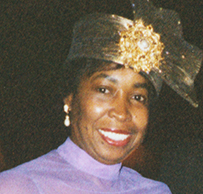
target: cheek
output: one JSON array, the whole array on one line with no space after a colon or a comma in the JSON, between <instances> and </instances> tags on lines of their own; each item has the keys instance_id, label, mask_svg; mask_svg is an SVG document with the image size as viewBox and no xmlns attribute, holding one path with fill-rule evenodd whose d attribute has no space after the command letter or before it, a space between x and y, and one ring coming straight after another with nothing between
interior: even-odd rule
<instances>
[{"instance_id":1,"label":"cheek","mask_svg":"<svg viewBox=\"0 0 203 194\"><path fill-rule=\"evenodd\" d=\"M102 107L98 106L96 107L95 108L95 113L97 114L101 114L102 113L104 109Z\"/></svg>"},{"instance_id":2,"label":"cheek","mask_svg":"<svg viewBox=\"0 0 203 194\"><path fill-rule=\"evenodd\" d=\"M97 102L97 101L90 99L92 100L86 100L86 102L84 102L81 110L81 113L85 119L90 120L90 119L94 121L95 121L101 117L105 114L106 106L103 104Z\"/></svg>"},{"instance_id":3,"label":"cheek","mask_svg":"<svg viewBox=\"0 0 203 194\"><path fill-rule=\"evenodd\" d=\"M145 130L148 124L148 121L149 115L147 110L141 110L143 111L139 111L137 112L135 117L134 118L134 122L136 122L137 126L139 126L140 131L141 130Z\"/></svg>"}]
</instances>

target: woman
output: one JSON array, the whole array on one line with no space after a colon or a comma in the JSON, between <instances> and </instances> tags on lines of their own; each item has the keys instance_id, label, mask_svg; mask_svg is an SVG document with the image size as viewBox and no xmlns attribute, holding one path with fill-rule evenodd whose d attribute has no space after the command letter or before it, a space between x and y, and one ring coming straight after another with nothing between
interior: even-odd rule
<instances>
[{"instance_id":1,"label":"woman","mask_svg":"<svg viewBox=\"0 0 203 194\"><path fill-rule=\"evenodd\" d=\"M34 194L49 193L125 193L171 193L169 189L165 184L145 178L135 171L121 165L122 161L135 149L140 145L145 135L150 111L156 101L163 80L182 96L197 107L192 91L195 76L200 68L201 54L197 48L189 46L180 35L180 21L174 12L155 9L149 2L137 1L133 5L135 16L134 21L121 17L113 15L96 14L88 16L82 19L75 25L72 45L65 66L65 74L67 86L67 96L64 100L64 110L66 114L65 125L70 127L71 135L59 148L30 162L26 163L15 168L1 173L0 178L0 193L30 193ZM172 15L172 22L165 16ZM162 28L165 22L170 28Z\"/></svg>"}]
</instances>

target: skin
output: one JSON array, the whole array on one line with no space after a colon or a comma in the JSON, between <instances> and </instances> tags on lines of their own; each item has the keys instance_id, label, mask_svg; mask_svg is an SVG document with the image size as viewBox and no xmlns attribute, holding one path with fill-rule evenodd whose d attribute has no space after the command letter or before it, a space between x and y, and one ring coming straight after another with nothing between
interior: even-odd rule
<instances>
[{"instance_id":1,"label":"skin","mask_svg":"<svg viewBox=\"0 0 203 194\"><path fill-rule=\"evenodd\" d=\"M129 68L122 68L120 69L96 72L90 77L84 77L79 85L77 94L73 95L74 94L69 95L65 100L65 104L69 106L71 110L70 116L71 124L71 140L95 159L100 162L106 164L115 164L121 162L135 149L141 144L145 134L148 122L148 91L146 87L148 81L143 77ZM130 135L127 140L123 145L118 145L114 142L112 143L104 139L98 129L114 131Z\"/></svg>"}]
</instances>

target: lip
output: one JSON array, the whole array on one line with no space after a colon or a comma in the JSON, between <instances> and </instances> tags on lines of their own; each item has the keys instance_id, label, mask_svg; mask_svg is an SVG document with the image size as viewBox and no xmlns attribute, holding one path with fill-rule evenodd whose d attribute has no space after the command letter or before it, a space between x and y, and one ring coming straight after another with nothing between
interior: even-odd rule
<instances>
[{"instance_id":1,"label":"lip","mask_svg":"<svg viewBox=\"0 0 203 194\"><path fill-rule=\"evenodd\" d=\"M114 129L102 128L103 129L99 129L98 131L104 141L108 143L109 145L116 146L120 147L123 146L127 145L129 143L131 135L131 133L129 133L129 132L118 129Z\"/></svg>"}]
</instances>

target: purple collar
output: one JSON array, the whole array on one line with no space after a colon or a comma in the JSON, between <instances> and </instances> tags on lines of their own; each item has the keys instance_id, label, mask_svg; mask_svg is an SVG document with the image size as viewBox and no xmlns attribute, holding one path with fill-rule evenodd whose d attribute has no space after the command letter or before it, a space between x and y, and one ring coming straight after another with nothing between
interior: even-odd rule
<instances>
[{"instance_id":1,"label":"purple collar","mask_svg":"<svg viewBox=\"0 0 203 194\"><path fill-rule=\"evenodd\" d=\"M112 165L107 165L99 162L93 158L82 149L75 144L74 144L70 138L66 138L68 139L57 149L57 151L61 157L63 157L66 161L79 170L97 177L110 180L118 178L121 167L121 163L116 164Z\"/></svg>"}]
</instances>

